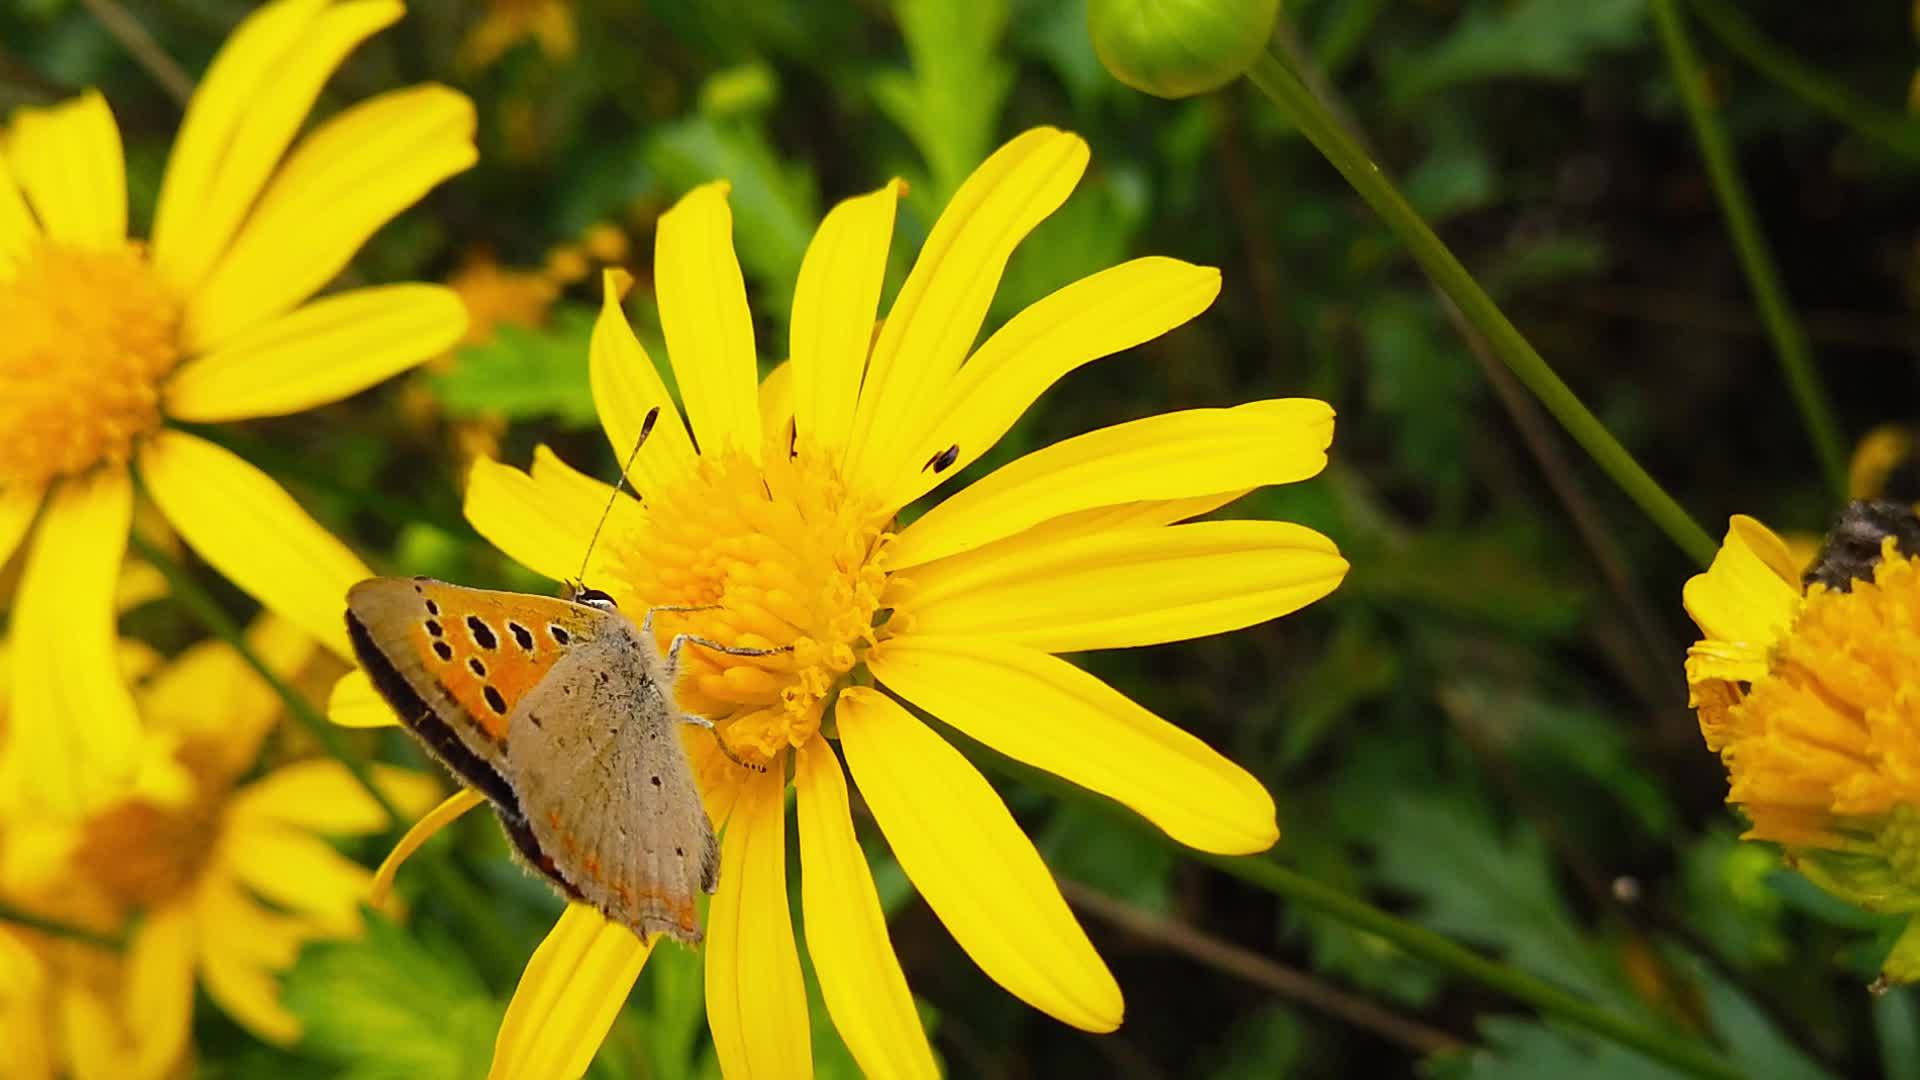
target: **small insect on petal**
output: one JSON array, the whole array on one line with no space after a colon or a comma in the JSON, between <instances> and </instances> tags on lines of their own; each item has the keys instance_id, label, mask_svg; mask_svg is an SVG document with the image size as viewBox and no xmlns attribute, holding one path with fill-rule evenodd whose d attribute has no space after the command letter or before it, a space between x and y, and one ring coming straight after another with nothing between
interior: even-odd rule
<instances>
[{"instance_id":1,"label":"small insect on petal","mask_svg":"<svg viewBox=\"0 0 1920 1080\"><path fill-rule=\"evenodd\" d=\"M955 444L933 455L923 467L923 472L930 469L937 474L943 472L954 464L959 454L959 447Z\"/></svg>"}]
</instances>

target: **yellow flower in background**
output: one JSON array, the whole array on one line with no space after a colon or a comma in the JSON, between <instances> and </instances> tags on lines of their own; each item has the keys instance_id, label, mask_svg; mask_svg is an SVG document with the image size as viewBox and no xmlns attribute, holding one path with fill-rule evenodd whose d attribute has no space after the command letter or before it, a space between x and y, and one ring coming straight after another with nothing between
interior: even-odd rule
<instances>
[{"instance_id":1,"label":"yellow flower in background","mask_svg":"<svg viewBox=\"0 0 1920 1080\"><path fill-rule=\"evenodd\" d=\"M391 92L346 109L291 145L323 84L356 45L403 14L399 0L280 0L244 20L214 60L192 100L166 168L149 244L129 239L121 136L106 102L96 91L55 107L14 112L0 159L0 493L0 561L15 551L39 516L13 607L13 712L19 751L0 791L61 813L79 813L125 788L141 747L134 700L115 674L112 593L134 506L133 468L171 525L209 565L343 655L350 655L338 614L339 595L367 569L267 476L231 453L168 422L222 422L293 413L346 397L441 352L461 336L465 315L451 290L420 283L362 288L310 301L378 227L475 159L473 106L462 94L433 84Z\"/></svg>"},{"instance_id":2,"label":"yellow flower in background","mask_svg":"<svg viewBox=\"0 0 1920 1080\"><path fill-rule=\"evenodd\" d=\"M1886 497L1890 487L1901 488L1900 497L1911 497L1916 467L1920 467L1915 455L1915 429L1907 425L1890 424L1876 427L1860 440L1850 461L1848 477L1849 499L1872 499Z\"/></svg>"},{"instance_id":3,"label":"yellow flower in background","mask_svg":"<svg viewBox=\"0 0 1920 1080\"><path fill-rule=\"evenodd\" d=\"M695 189L659 220L654 265L663 331L689 423L685 424L619 305L623 275L611 274L589 361L593 391L609 442L624 459L650 410L662 416L629 475L641 499L619 497L584 577L635 616L656 605L712 606L659 619L662 638L685 631L732 645L791 650L753 659L687 648L678 697L764 773L730 764L707 737L688 740L711 818L724 829L719 889L710 906L705 949L707 1013L722 1070L729 1076L809 1074L809 1020L788 900L785 786L794 780L806 943L835 1026L869 1075L933 1075L935 1067L853 827L844 763L917 891L983 971L1025 1002L1085 1031L1110 1031L1122 1021L1122 993L1000 797L962 755L908 709L916 706L1002 752L1126 804L1185 844L1221 854L1263 851L1278 838L1273 800L1253 776L1056 654L1170 642L1244 627L1298 609L1334 589L1347 569L1332 543L1307 528L1268 520L1183 523L1260 486L1306 479L1324 468L1334 417L1324 402L1290 399L1165 414L1088 433L1015 460L900 527L894 515L984 455L1048 386L1079 366L1156 338L1206 310L1219 291L1219 272L1167 258L1140 258L1059 289L972 347L1014 245L1067 198L1089 160L1079 137L1044 127L1017 137L979 166L938 220L881 328L874 328L901 183L835 206L806 250L796 290L787 363L762 382L724 182ZM651 948L586 906L572 906L529 964L498 1036L494 1076L577 1076L587 1067ZM488 461L475 466L465 506L478 531L520 562L555 579L573 576L611 491L539 449L530 474ZM353 675L335 693L342 722L379 722L371 688ZM476 798L463 793L415 831L399 855Z\"/></svg>"},{"instance_id":4,"label":"yellow flower in background","mask_svg":"<svg viewBox=\"0 0 1920 1080\"><path fill-rule=\"evenodd\" d=\"M1901 548L1895 538L1864 529L1852 510L1836 532L1856 528L1854 552L1830 539L1824 562L1807 571L1803 588L1802 564L1780 538L1750 517L1736 517L1711 568L1687 582L1683 600L1704 637L1688 651L1687 676L1705 742L1720 755L1729 772L1729 802L1739 806L1753 825L1746 837L1781 844L1793 864L1826 889L1870 910L1903 914L1920 912L1920 558ZM1911 929L1885 968L1889 978L1910 979L1920 974L1920 932Z\"/></svg>"},{"instance_id":5,"label":"yellow flower in background","mask_svg":"<svg viewBox=\"0 0 1920 1080\"><path fill-rule=\"evenodd\" d=\"M501 325L528 327L540 326L546 322L550 308L561 292L561 284L543 271L532 271L503 266L489 252L470 252L446 282L461 300L468 317L466 330L458 345L485 344L493 339Z\"/></svg>"},{"instance_id":6,"label":"yellow flower in background","mask_svg":"<svg viewBox=\"0 0 1920 1080\"><path fill-rule=\"evenodd\" d=\"M360 930L359 906L372 876L320 837L375 834L387 825L383 812L339 763L319 760L294 763L242 784L281 708L278 697L232 648L213 641L190 649L146 678L138 693L150 760L132 791L80 820L10 815L0 827L0 895L9 905L103 935L127 934L125 953L0 923L0 1075L19 1080L58 1075L120 1078L174 1076L187 1053L195 983L231 1018L263 1039L286 1045L299 1035L298 1021L279 1004L278 977L306 941L353 936ZM312 639L290 624L269 617L249 632L250 643L278 675L291 680L316 655ZM394 802L415 812L433 803L437 787L429 776L383 769L378 779ZM183 790L169 772L188 778Z\"/></svg>"},{"instance_id":7,"label":"yellow flower in background","mask_svg":"<svg viewBox=\"0 0 1920 1080\"><path fill-rule=\"evenodd\" d=\"M465 66L476 69L491 66L516 44L524 40L536 40L549 60L564 60L572 56L577 44L575 21L570 0L487 0L485 14L474 24L461 48L460 59Z\"/></svg>"}]
</instances>

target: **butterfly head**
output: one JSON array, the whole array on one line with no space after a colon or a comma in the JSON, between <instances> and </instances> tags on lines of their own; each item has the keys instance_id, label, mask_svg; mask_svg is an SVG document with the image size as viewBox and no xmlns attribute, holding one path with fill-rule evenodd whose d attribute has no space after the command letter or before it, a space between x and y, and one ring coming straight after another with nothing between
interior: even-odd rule
<instances>
[{"instance_id":1,"label":"butterfly head","mask_svg":"<svg viewBox=\"0 0 1920 1080\"><path fill-rule=\"evenodd\" d=\"M566 599L582 605L610 612L617 611L617 604L611 595L601 590L585 586L583 582L572 580L566 582Z\"/></svg>"}]
</instances>

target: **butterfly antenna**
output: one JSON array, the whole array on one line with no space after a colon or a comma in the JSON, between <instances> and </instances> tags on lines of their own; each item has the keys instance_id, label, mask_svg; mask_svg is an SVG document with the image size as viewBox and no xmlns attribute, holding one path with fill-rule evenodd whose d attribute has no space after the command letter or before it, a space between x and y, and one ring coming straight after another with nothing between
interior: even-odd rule
<instances>
[{"instance_id":1,"label":"butterfly antenna","mask_svg":"<svg viewBox=\"0 0 1920 1080\"><path fill-rule=\"evenodd\" d=\"M577 579L584 582L591 553L625 483L627 476L638 456L657 420L661 408L654 406L646 415L633 447L619 472L613 491L590 537Z\"/></svg>"}]
</instances>

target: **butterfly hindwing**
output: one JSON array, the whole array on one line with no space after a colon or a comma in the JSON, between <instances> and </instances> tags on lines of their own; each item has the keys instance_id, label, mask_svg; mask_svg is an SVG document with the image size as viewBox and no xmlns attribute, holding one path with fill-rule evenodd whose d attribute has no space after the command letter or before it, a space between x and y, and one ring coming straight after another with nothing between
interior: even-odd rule
<instances>
[{"instance_id":1,"label":"butterfly hindwing","mask_svg":"<svg viewBox=\"0 0 1920 1080\"><path fill-rule=\"evenodd\" d=\"M611 614L604 635L575 649L514 711L507 763L531 833L571 885L605 914L643 934L666 933L691 944L701 939L694 897L715 887L719 852L679 735L684 720L665 681L664 665L654 647L629 620Z\"/></svg>"}]
</instances>

